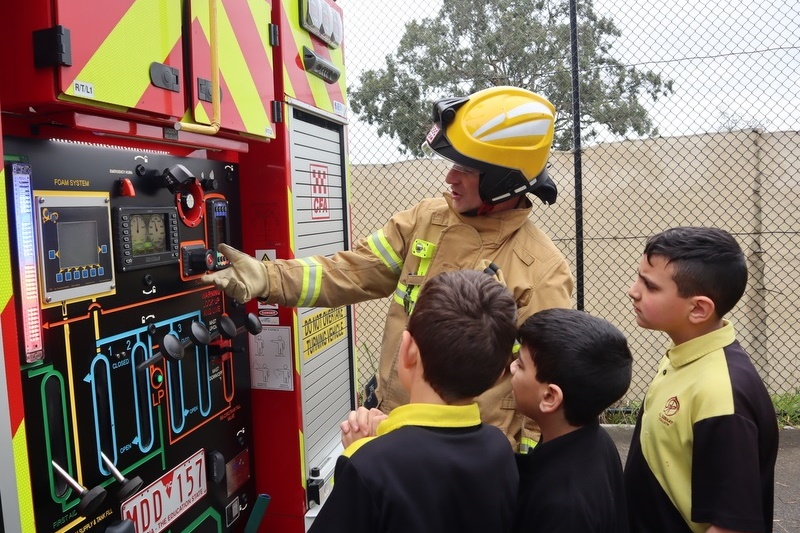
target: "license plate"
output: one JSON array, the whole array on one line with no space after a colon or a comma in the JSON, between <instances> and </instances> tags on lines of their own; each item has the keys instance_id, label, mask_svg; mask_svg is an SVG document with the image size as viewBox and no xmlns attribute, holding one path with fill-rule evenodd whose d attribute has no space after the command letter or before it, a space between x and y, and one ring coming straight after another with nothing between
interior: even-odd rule
<instances>
[{"instance_id":1,"label":"license plate","mask_svg":"<svg viewBox=\"0 0 800 533\"><path fill-rule=\"evenodd\" d=\"M121 511L123 518L133 521L137 533L157 533L168 527L176 519L203 497L207 492L207 481L204 449L201 449L157 480L122 504Z\"/></svg>"}]
</instances>

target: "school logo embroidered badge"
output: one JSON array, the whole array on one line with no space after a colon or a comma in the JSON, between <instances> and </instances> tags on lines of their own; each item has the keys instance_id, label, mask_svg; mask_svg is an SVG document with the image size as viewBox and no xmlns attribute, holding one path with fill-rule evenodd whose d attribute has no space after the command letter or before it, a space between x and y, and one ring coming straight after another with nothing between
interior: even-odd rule
<instances>
[{"instance_id":1,"label":"school logo embroidered badge","mask_svg":"<svg viewBox=\"0 0 800 533\"><path fill-rule=\"evenodd\" d=\"M678 412L680 408L680 403L676 395L668 399L661 413L659 413L659 421L667 426L671 426L674 422L672 419Z\"/></svg>"}]
</instances>

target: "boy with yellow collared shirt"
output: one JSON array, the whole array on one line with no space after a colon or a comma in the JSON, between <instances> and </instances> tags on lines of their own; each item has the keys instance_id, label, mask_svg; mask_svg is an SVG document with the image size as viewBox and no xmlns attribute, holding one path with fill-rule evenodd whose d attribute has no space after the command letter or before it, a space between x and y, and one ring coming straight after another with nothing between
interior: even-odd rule
<instances>
[{"instance_id":1,"label":"boy with yellow collared shirt","mask_svg":"<svg viewBox=\"0 0 800 533\"><path fill-rule=\"evenodd\" d=\"M350 431L348 422L343 422L343 442L348 445L335 467L333 489L312 525L310 533L347 531L352 533L457 531L461 533L480 533L509 530L513 519L518 482L513 449L501 430L494 426L482 423L476 397L492 386L503 374L509 363L516 334L516 304L507 289L493 277L480 271L463 270L436 275L423 286L402 338L397 370L401 383L410 396L410 403L396 408L377 426L377 436L357 438L373 432L367 427Z\"/></svg>"},{"instance_id":2,"label":"boy with yellow collared shirt","mask_svg":"<svg viewBox=\"0 0 800 533\"><path fill-rule=\"evenodd\" d=\"M778 424L770 396L749 357L737 340L732 323L723 319L743 295L748 278L744 254L735 239L722 229L680 226L656 235L647 240L636 280L629 290L639 326L668 333L673 343L661 361L646 394L632 439L624 474L631 532L710 532L772 532L773 523L774 472L778 446Z\"/></svg>"}]
</instances>

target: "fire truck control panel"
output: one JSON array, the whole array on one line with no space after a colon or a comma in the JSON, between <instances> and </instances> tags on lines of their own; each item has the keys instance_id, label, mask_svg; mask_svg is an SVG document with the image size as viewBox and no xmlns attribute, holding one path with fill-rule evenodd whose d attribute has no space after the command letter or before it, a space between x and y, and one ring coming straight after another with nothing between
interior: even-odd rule
<instances>
[{"instance_id":1,"label":"fire truck control panel","mask_svg":"<svg viewBox=\"0 0 800 533\"><path fill-rule=\"evenodd\" d=\"M285 307L254 300L242 305L201 280L202 275L230 267L218 248L223 242L265 261L331 254L350 246L343 10L332 0L29 0L0 6L0 135L0 270L5 271L0 291L0 530L11 533L305 532L331 489L333 464L340 450L338 425L355 406L353 324L351 308Z\"/></svg>"}]
</instances>

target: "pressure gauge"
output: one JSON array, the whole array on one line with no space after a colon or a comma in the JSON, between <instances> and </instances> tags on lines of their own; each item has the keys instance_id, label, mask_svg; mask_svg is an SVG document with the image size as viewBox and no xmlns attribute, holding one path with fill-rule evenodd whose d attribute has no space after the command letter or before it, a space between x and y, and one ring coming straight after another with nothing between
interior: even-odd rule
<instances>
[{"instance_id":1,"label":"pressure gauge","mask_svg":"<svg viewBox=\"0 0 800 533\"><path fill-rule=\"evenodd\" d=\"M139 253L147 247L148 233L148 224L142 216L138 215L133 215L130 219L130 225L131 241L133 253Z\"/></svg>"},{"instance_id":2,"label":"pressure gauge","mask_svg":"<svg viewBox=\"0 0 800 533\"><path fill-rule=\"evenodd\" d=\"M162 215L152 215L150 219L147 230L147 233L151 242L156 250L163 250L166 238L166 234L164 222Z\"/></svg>"},{"instance_id":3,"label":"pressure gauge","mask_svg":"<svg viewBox=\"0 0 800 533\"><path fill-rule=\"evenodd\" d=\"M114 249L118 267L124 272L137 269L151 268L179 262L178 216L177 207L154 207L118 207L114 209L114 227L116 235L116 241Z\"/></svg>"}]
</instances>

